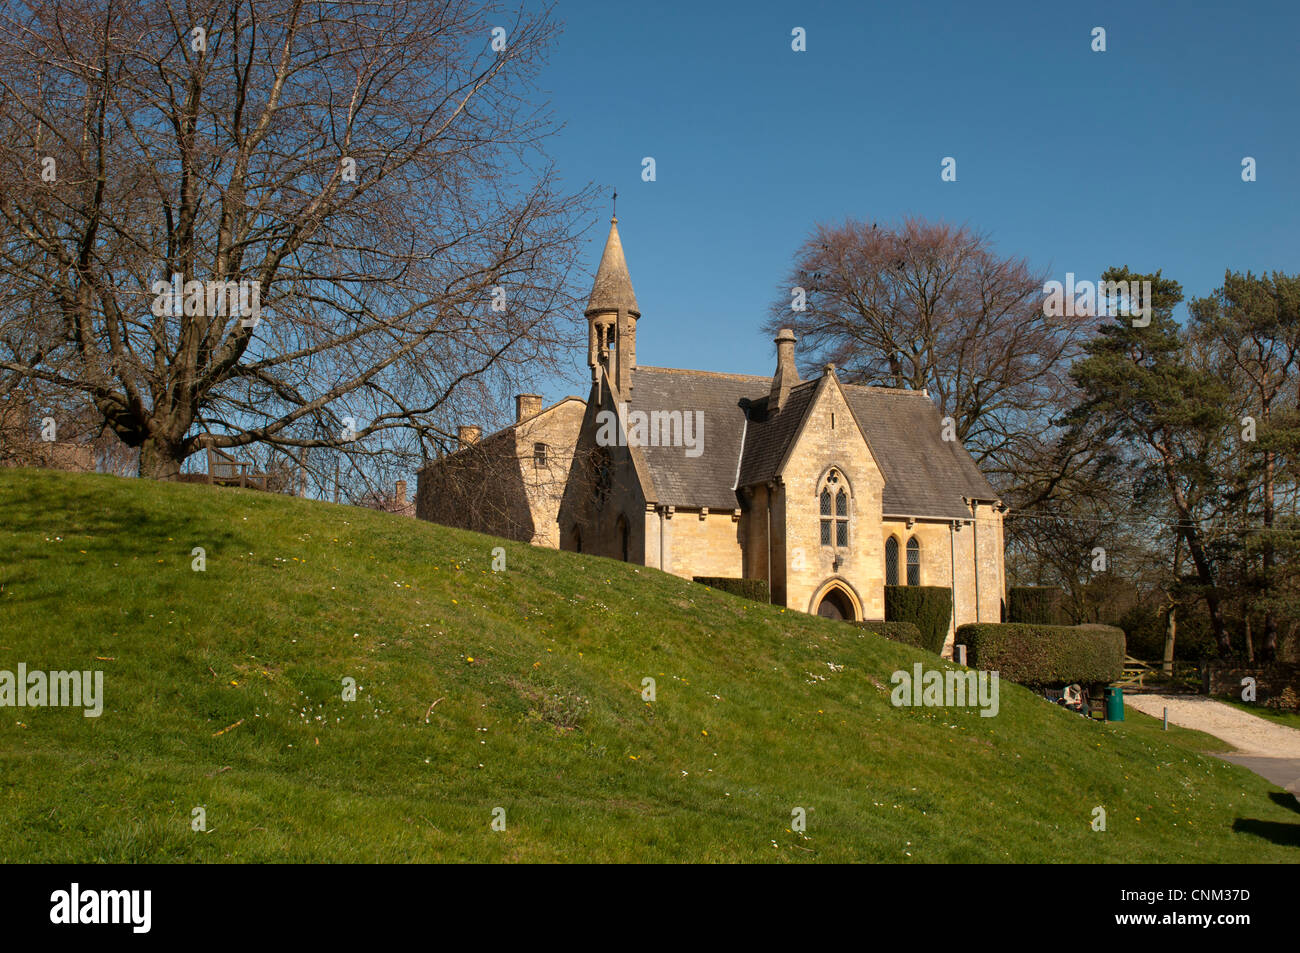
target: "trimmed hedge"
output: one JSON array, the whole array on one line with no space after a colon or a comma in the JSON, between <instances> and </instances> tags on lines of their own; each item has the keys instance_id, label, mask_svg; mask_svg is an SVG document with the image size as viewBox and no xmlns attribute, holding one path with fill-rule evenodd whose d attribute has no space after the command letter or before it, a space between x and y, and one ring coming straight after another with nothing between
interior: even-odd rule
<instances>
[{"instance_id":1,"label":"trimmed hedge","mask_svg":"<svg viewBox=\"0 0 1300 953\"><path fill-rule=\"evenodd\" d=\"M905 622L913 624L920 631L922 639L921 647L936 654L942 653L952 615L952 602L951 591L946 587L923 586L888 586L884 586L885 619L891 622Z\"/></svg>"},{"instance_id":2,"label":"trimmed hedge","mask_svg":"<svg viewBox=\"0 0 1300 953\"><path fill-rule=\"evenodd\" d=\"M919 648L925 648L923 636L919 628L911 622L883 621L865 621L853 623L858 627L889 640Z\"/></svg>"},{"instance_id":3,"label":"trimmed hedge","mask_svg":"<svg viewBox=\"0 0 1300 953\"><path fill-rule=\"evenodd\" d=\"M967 664L974 669L999 672L1001 677L1020 684L1035 687L1054 687L1076 683L1085 684L1112 683L1122 675L1125 653L1125 638L1123 630L1106 625L1064 626L1005 623L973 623L959 626L955 643L967 645Z\"/></svg>"},{"instance_id":4,"label":"trimmed hedge","mask_svg":"<svg viewBox=\"0 0 1300 953\"><path fill-rule=\"evenodd\" d=\"M771 603L767 582L765 579L695 576L692 581L720 591L726 592L756 601L766 603Z\"/></svg>"},{"instance_id":5,"label":"trimmed hedge","mask_svg":"<svg viewBox=\"0 0 1300 953\"><path fill-rule=\"evenodd\" d=\"M1042 625L1058 625L1063 623L1062 604L1065 595L1061 589L1053 587L1012 587L1008 590L1006 622L1011 623L1018 623Z\"/></svg>"}]
</instances>

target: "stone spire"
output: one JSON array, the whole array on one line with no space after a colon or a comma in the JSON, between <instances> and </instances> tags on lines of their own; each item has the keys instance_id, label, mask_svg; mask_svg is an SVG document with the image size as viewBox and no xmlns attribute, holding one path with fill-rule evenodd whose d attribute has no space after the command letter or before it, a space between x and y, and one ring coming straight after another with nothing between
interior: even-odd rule
<instances>
[{"instance_id":1,"label":"stone spire","mask_svg":"<svg viewBox=\"0 0 1300 953\"><path fill-rule=\"evenodd\" d=\"M617 227L617 220L615 216L611 221L611 227L589 299L585 314L589 317L595 313L623 311L636 316L640 316Z\"/></svg>"},{"instance_id":2,"label":"stone spire","mask_svg":"<svg viewBox=\"0 0 1300 953\"><path fill-rule=\"evenodd\" d=\"M630 392L632 371L636 364L636 323L640 316L617 227L617 217L612 217L610 230L585 313L589 324L589 363L593 371L593 380L599 380L599 367L607 367L619 391L625 396ZM614 366L609 366L610 348L614 349Z\"/></svg>"}]
</instances>

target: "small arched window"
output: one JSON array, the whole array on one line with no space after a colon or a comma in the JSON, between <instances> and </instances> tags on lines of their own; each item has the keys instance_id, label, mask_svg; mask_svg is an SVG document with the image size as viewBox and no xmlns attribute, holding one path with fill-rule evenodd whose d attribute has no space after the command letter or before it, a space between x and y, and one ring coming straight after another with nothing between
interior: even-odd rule
<instances>
[{"instance_id":1,"label":"small arched window","mask_svg":"<svg viewBox=\"0 0 1300 953\"><path fill-rule=\"evenodd\" d=\"M897 537L891 535L885 542L885 559L886 585L895 586L899 585L899 543Z\"/></svg>"},{"instance_id":2,"label":"small arched window","mask_svg":"<svg viewBox=\"0 0 1300 953\"><path fill-rule=\"evenodd\" d=\"M827 474L819 494L820 540L822 545L840 548L847 548L849 544L849 496L837 471L833 469Z\"/></svg>"},{"instance_id":3,"label":"small arched window","mask_svg":"<svg viewBox=\"0 0 1300 953\"><path fill-rule=\"evenodd\" d=\"M906 548L907 558L907 586L920 586L920 548L918 539L914 536L908 540Z\"/></svg>"}]
</instances>

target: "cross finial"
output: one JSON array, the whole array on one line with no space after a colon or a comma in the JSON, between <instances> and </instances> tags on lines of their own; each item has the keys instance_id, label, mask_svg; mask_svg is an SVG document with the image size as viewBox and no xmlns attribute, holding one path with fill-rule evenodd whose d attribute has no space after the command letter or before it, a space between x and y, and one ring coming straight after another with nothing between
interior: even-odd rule
<instances>
[{"instance_id":1,"label":"cross finial","mask_svg":"<svg viewBox=\"0 0 1300 953\"><path fill-rule=\"evenodd\" d=\"M617 191L615 186L613 193L613 200L612 217L614 221L617 221L616 202L617 204Z\"/></svg>"}]
</instances>

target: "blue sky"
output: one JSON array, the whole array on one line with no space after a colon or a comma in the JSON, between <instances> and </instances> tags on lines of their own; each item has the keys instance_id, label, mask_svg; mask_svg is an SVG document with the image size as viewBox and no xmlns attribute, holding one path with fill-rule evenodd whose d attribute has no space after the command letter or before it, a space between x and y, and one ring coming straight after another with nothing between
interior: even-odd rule
<instances>
[{"instance_id":1,"label":"blue sky","mask_svg":"<svg viewBox=\"0 0 1300 953\"><path fill-rule=\"evenodd\" d=\"M797 247L815 223L852 217L889 223L909 214L969 225L990 234L999 252L1021 256L1061 277L1095 278L1111 264L1165 272L1194 297L1218 287L1225 268L1300 272L1300 3L1229 3L821 3L639 4L561 0L556 13L566 26L541 79L564 130L549 147L570 187L592 182L617 187L620 229L642 315L637 336L641 364L766 374L774 367L773 344L759 329ZM606 209L592 225L586 261L594 271L608 227ZM580 381L538 381L548 398L586 390ZM940 182L940 162L946 155L957 159L957 182ZM1242 157L1257 159L1257 182L1241 181ZM806 28L807 52L791 51L791 29ZM1091 51L1091 30L1106 28L1107 52ZM641 181L643 156L656 158L657 181Z\"/></svg>"}]
</instances>

